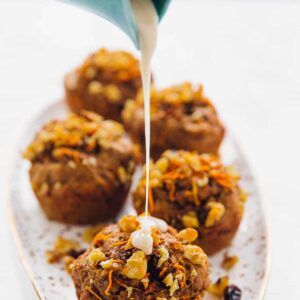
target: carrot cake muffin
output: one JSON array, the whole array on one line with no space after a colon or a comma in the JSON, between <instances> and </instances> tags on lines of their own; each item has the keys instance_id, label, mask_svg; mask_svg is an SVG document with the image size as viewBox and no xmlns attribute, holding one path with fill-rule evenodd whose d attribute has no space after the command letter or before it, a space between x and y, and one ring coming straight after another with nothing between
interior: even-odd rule
<instances>
[{"instance_id":1,"label":"carrot cake muffin","mask_svg":"<svg viewBox=\"0 0 300 300\"><path fill-rule=\"evenodd\" d=\"M134 98L139 88L142 86L139 65L139 61L129 53L124 51L110 51L103 48L97 52L92 54L84 61L82 65L72 72L66 75L64 83L65 89L65 95L66 101L71 109L77 113L83 110L88 110L93 111L101 115L105 118L121 121L120 114L124 106L125 101L129 98Z\"/></svg>"},{"instance_id":2,"label":"carrot cake muffin","mask_svg":"<svg viewBox=\"0 0 300 300\"><path fill-rule=\"evenodd\" d=\"M163 153L160 159L150 166L150 175L149 208L151 215L162 219L172 226L179 230L189 227L195 228L198 232L198 238L195 242L201 246L206 253L212 254L224 247L229 245L237 230L243 215L245 193L240 189L238 184L239 176L232 170L223 166L217 157L211 154L204 154L200 155L196 152L178 151L172 151L170 150ZM139 213L143 212L145 203L145 179L142 177L133 195L135 208Z\"/></svg>"},{"instance_id":3,"label":"carrot cake muffin","mask_svg":"<svg viewBox=\"0 0 300 300\"><path fill-rule=\"evenodd\" d=\"M178 233L174 228L167 226L164 231L152 226L153 249L150 255L132 245L132 235L140 226L139 217L125 216L115 225L110 225L99 232L92 243L90 248L71 265L71 273L76 289L77 296L79 300L120 299L146 300L157 299L191 299L202 300L209 284L207 256L199 246L190 244L197 236L197 231L193 229L186 229Z\"/></svg>"},{"instance_id":4,"label":"carrot cake muffin","mask_svg":"<svg viewBox=\"0 0 300 300\"><path fill-rule=\"evenodd\" d=\"M220 121L214 107L208 98L203 93L203 89L201 85L194 89L190 83L182 83L182 84L159 90L153 88L151 94L151 156L157 158L161 155L163 151L170 149L194 150L200 153L217 153L224 135L224 127ZM133 140L138 143L144 145L144 122L143 99L142 91L140 92L135 100L128 100L125 105L125 108L122 114L123 121Z\"/></svg>"},{"instance_id":5,"label":"carrot cake muffin","mask_svg":"<svg viewBox=\"0 0 300 300\"><path fill-rule=\"evenodd\" d=\"M50 121L37 133L33 141L24 152L24 157L32 163L29 173L33 190L49 219L67 223L85 224L103 221L116 215L120 210L127 196L131 182L131 178L135 168L134 158L136 148L125 133L122 125L114 121L106 120L94 113L85 111L79 115L71 114L67 119Z\"/></svg>"}]
</instances>

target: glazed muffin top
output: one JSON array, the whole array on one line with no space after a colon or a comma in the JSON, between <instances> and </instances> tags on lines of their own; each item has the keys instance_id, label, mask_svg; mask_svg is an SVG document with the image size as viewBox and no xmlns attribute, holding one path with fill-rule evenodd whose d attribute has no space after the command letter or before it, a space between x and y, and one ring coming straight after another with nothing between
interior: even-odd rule
<instances>
[{"instance_id":1,"label":"glazed muffin top","mask_svg":"<svg viewBox=\"0 0 300 300\"><path fill-rule=\"evenodd\" d=\"M194 121L199 121L207 119L203 108L208 108L214 111L214 109L210 101L203 93L203 85L194 88L190 82L186 82L181 84L172 86L161 90L152 87L151 94L151 115L162 118L169 116L179 117L183 115L189 116ZM143 107L143 92L140 90L135 101L129 100L126 102L125 109L122 116L126 119L130 118L132 112L138 107ZM201 112L199 108L202 108Z\"/></svg>"},{"instance_id":2,"label":"glazed muffin top","mask_svg":"<svg viewBox=\"0 0 300 300\"><path fill-rule=\"evenodd\" d=\"M100 298L117 295L123 299L131 298L136 299L141 299L142 295L152 295L153 299L157 297L165 298L176 297L181 297L185 299L193 299L207 289L208 281L208 265L207 256L200 247L191 244L197 237L197 231L190 228L178 232L170 226L165 233L154 227L152 228L153 250L151 254L147 255L141 250L134 248L131 242L131 233L137 230L140 226L139 219L133 216L125 216L115 225L111 225L105 228L96 235L89 250L72 265L72 277L75 282L83 284L89 283L85 288L88 293L97 293Z\"/></svg>"},{"instance_id":3,"label":"glazed muffin top","mask_svg":"<svg viewBox=\"0 0 300 300\"><path fill-rule=\"evenodd\" d=\"M109 151L113 150L122 153L126 152L131 153L133 146L130 140L126 135L123 127L120 123L110 120L104 120L101 116L91 112L83 111L80 115L70 114L65 120L56 120L48 122L36 135L32 143L28 147L22 155L27 159L33 162L47 160L59 161L63 159L70 159L76 162L81 162L88 158L89 155L95 155L105 151Z\"/></svg>"}]
</instances>

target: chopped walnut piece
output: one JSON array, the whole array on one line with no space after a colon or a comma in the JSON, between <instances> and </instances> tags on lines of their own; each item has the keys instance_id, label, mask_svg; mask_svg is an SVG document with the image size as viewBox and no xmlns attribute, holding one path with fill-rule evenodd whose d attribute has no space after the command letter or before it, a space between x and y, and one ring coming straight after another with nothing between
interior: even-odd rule
<instances>
[{"instance_id":1,"label":"chopped walnut piece","mask_svg":"<svg viewBox=\"0 0 300 300\"><path fill-rule=\"evenodd\" d=\"M127 293L127 297L130 298L132 294L133 290L133 287L126 287Z\"/></svg>"},{"instance_id":2,"label":"chopped walnut piece","mask_svg":"<svg viewBox=\"0 0 300 300\"><path fill-rule=\"evenodd\" d=\"M100 94L103 90L103 86L99 81L93 80L95 81L91 81L88 86L88 90L89 94L94 95Z\"/></svg>"},{"instance_id":3,"label":"chopped walnut piece","mask_svg":"<svg viewBox=\"0 0 300 300\"><path fill-rule=\"evenodd\" d=\"M164 262L168 260L169 256L169 253L165 246L161 246L158 250L160 257L159 262L158 260L157 266L158 268L162 266Z\"/></svg>"},{"instance_id":4,"label":"chopped walnut piece","mask_svg":"<svg viewBox=\"0 0 300 300\"><path fill-rule=\"evenodd\" d=\"M197 230L196 230L192 228L187 228L182 230L178 233L177 237L178 236L181 239L188 242L192 242L196 240L198 236L198 234Z\"/></svg>"},{"instance_id":5,"label":"chopped walnut piece","mask_svg":"<svg viewBox=\"0 0 300 300\"><path fill-rule=\"evenodd\" d=\"M82 234L82 238L85 242L90 243L99 232L105 225L94 225L96 226L91 226L86 228L83 232Z\"/></svg>"},{"instance_id":6,"label":"chopped walnut piece","mask_svg":"<svg viewBox=\"0 0 300 300\"><path fill-rule=\"evenodd\" d=\"M169 165L169 162L167 158L165 157L161 157L163 158L158 159L155 163L156 168L162 173L160 174L164 174L167 170Z\"/></svg>"},{"instance_id":7,"label":"chopped walnut piece","mask_svg":"<svg viewBox=\"0 0 300 300\"><path fill-rule=\"evenodd\" d=\"M209 209L207 217L205 221L205 227L209 227L213 226L218 222L220 221L225 212L225 208L223 204L222 203L214 202L211 202L207 203L206 207Z\"/></svg>"},{"instance_id":8,"label":"chopped walnut piece","mask_svg":"<svg viewBox=\"0 0 300 300\"><path fill-rule=\"evenodd\" d=\"M229 256L225 255L222 263L222 268L227 269L225 270L230 270L232 268L237 264L239 260L238 256L234 255L233 256Z\"/></svg>"},{"instance_id":9,"label":"chopped walnut piece","mask_svg":"<svg viewBox=\"0 0 300 300\"><path fill-rule=\"evenodd\" d=\"M198 274L195 268L193 268L191 272L191 276L197 276Z\"/></svg>"},{"instance_id":10,"label":"chopped walnut piece","mask_svg":"<svg viewBox=\"0 0 300 300\"><path fill-rule=\"evenodd\" d=\"M127 261L124 269L122 273L122 274L131 279L135 279L140 280L145 277L145 276L147 272L147 260L144 252L142 251L135 251Z\"/></svg>"},{"instance_id":11,"label":"chopped walnut piece","mask_svg":"<svg viewBox=\"0 0 300 300\"><path fill-rule=\"evenodd\" d=\"M49 263L53 263L58 261L63 257L67 255L71 251L79 249L79 243L75 241L65 239L60 236L56 239L53 250L50 250L46 251L46 253L47 259Z\"/></svg>"},{"instance_id":12,"label":"chopped walnut piece","mask_svg":"<svg viewBox=\"0 0 300 300\"><path fill-rule=\"evenodd\" d=\"M127 242L126 247L125 245L125 250L129 250L133 248L134 248L132 244L132 238L130 237Z\"/></svg>"},{"instance_id":13,"label":"chopped walnut piece","mask_svg":"<svg viewBox=\"0 0 300 300\"><path fill-rule=\"evenodd\" d=\"M175 279L171 287L170 288L170 296L173 296L177 289L178 290L179 288L178 279Z\"/></svg>"},{"instance_id":14,"label":"chopped walnut piece","mask_svg":"<svg viewBox=\"0 0 300 300\"><path fill-rule=\"evenodd\" d=\"M221 277L214 283L209 286L208 291L210 293L214 295L214 296L221 297L224 295L224 292L227 287L229 284L229 278L228 276L224 276L222 277Z\"/></svg>"},{"instance_id":15,"label":"chopped walnut piece","mask_svg":"<svg viewBox=\"0 0 300 300\"><path fill-rule=\"evenodd\" d=\"M116 85L111 84L105 87L105 93L109 101L113 103L117 103L121 100L122 96L122 95L119 89Z\"/></svg>"},{"instance_id":16,"label":"chopped walnut piece","mask_svg":"<svg viewBox=\"0 0 300 300\"><path fill-rule=\"evenodd\" d=\"M64 256L63 260L64 262L64 266L65 270L69 273L71 272L74 260L75 260L74 257L70 256L66 255L68 256Z\"/></svg>"},{"instance_id":17,"label":"chopped walnut piece","mask_svg":"<svg viewBox=\"0 0 300 300\"><path fill-rule=\"evenodd\" d=\"M173 282L173 275L174 274L170 273L164 278L163 283L167 286L171 286Z\"/></svg>"},{"instance_id":18,"label":"chopped walnut piece","mask_svg":"<svg viewBox=\"0 0 300 300\"><path fill-rule=\"evenodd\" d=\"M130 233L134 232L138 228L140 224L136 217L134 216L132 216L126 215L119 220L118 224L123 232Z\"/></svg>"},{"instance_id":19,"label":"chopped walnut piece","mask_svg":"<svg viewBox=\"0 0 300 300\"><path fill-rule=\"evenodd\" d=\"M188 213L183 216L182 217L182 221L183 225L187 228L198 228L199 226L199 221L197 217L195 212L192 211Z\"/></svg>"},{"instance_id":20,"label":"chopped walnut piece","mask_svg":"<svg viewBox=\"0 0 300 300\"><path fill-rule=\"evenodd\" d=\"M89 254L87 258L88 261L90 265L93 265L99 262L104 261L106 257L104 253L99 249L93 249Z\"/></svg>"},{"instance_id":21,"label":"chopped walnut piece","mask_svg":"<svg viewBox=\"0 0 300 300\"><path fill-rule=\"evenodd\" d=\"M109 259L104 261L103 261L99 264L101 265L103 269L107 269L112 267L113 265L113 259Z\"/></svg>"},{"instance_id":22,"label":"chopped walnut piece","mask_svg":"<svg viewBox=\"0 0 300 300\"><path fill-rule=\"evenodd\" d=\"M164 278L163 282L166 286L170 288L170 296L173 296L176 290L180 289L179 288L178 280L176 278L175 281L172 273L170 273Z\"/></svg>"},{"instance_id":23,"label":"chopped walnut piece","mask_svg":"<svg viewBox=\"0 0 300 300\"><path fill-rule=\"evenodd\" d=\"M201 265L206 263L207 261L207 257L203 250L198 246L194 245L184 245L183 248L183 252L184 250L183 256L194 264Z\"/></svg>"}]
</instances>

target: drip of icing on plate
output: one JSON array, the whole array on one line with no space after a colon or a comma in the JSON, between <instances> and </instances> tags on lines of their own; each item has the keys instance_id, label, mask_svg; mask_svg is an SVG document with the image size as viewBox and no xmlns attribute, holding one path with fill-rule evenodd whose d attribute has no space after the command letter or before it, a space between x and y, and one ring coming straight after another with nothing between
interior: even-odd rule
<instances>
[{"instance_id":1,"label":"drip of icing on plate","mask_svg":"<svg viewBox=\"0 0 300 300\"><path fill-rule=\"evenodd\" d=\"M151 235L151 228L156 227L162 231L167 231L167 224L163 221L149 216L148 208L149 196L149 180L150 158L150 99L151 77L151 59L156 46L158 17L154 6L151 0L131 0L131 4L138 30L139 36L139 41L141 53L141 70L143 87L144 101L145 129L146 166L146 190L145 213L145 217L138 217L141 224L140 229L132 233L132 242L133 246L144 251L146 255L152 254L153 243L153 239Z\"/></svg>"}]
</instances>

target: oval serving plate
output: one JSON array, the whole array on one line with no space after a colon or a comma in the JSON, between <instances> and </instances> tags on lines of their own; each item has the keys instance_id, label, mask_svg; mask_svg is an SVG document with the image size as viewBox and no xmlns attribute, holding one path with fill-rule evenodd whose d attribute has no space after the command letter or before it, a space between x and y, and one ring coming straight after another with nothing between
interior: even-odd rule
<instances>
[{"instance_id":1,"label":"oval serving plate","mask_svg":"<svg viewBox=\"0 0 300 300\"><path fill-rule=\"evenodd\" d=\"M75 290L69 275L61 264L48 264L45 257L45 251L53 248L54 240L60 235L65 238L82 241L80 237L85 227L65 225L48 221L37 202L31 188L28 173L29 163L21 158L21 153L32 140L35 134L45 122L66 116L67 110L63 102L57 102L44 109L29 125L19 140L12 170L8 203L8 209L12 228L22 262L37 294L37 298L52 300L67 300L76 299ZM241 185L250 195L246 204L245 215L236 237L229 248L223 250L210 258L211 271L211 280L215 281L221 276L228 274L232 283L240 287L243 293L243 299L263 299L269 273L270 248L268 231L262 201L256 184L246 160L237 144L233 139L227 136L221 149L222 159L226 164L235 166L242 176ZM239 256L239 263L231 270L227 272L220 267L225 253ZM131 199L129 199L122 213L135 213L130 203ZM217 299L208 294L204 300Z\"/></svg>"}]
</instances>

